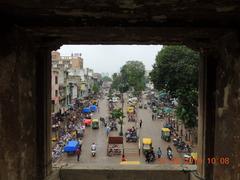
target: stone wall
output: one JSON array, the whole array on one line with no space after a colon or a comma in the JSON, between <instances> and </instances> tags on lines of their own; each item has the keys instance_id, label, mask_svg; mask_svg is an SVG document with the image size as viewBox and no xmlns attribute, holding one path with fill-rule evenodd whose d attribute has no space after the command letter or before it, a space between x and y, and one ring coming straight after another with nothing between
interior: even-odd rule
<instances>
[{"instance_id":1,"label":"stone wall","mask_svg":"<svg viewBox=\"0 0 240 180\"><path fill-rule=\"evenodd\" d=\"M48 54L50 57L50 51L40 51L40 50L33 41L33 39L15 28L16 30L7 32L1 34L0 53L0 180L20 180L43 179L48 172L49 167L51 167L50 156L50 133L49 129L51 128L49 119L50 109L47 104L50 99L50 85L47 87L50 82L49 75L51 66L47 65Z\"/></svg>"},{"instance_id":2,"label":"stone wall","mask_svg":"<svg viewBox=\"0 0 240 180\"><path fill-rule=\"evenodd\" d=\"M216 110L215 131L214 158L229 158L229 164L219 164L214 166L214 179L223 180L233 179L236 180L240 179L240 113L240 49L239 34L233 33L222 38L218 46L219 57L218 57L216 73Z\"/></svg>"},{"instance_id":3,"label":"stone wall","mask_svg":"<svg viewBox=\"0 0 240 180\"><path fill-rule=\"evenodd\" d=\"M37 164L36 149L37 145L36 138L36 106L35 108L36 98L35 87L36 81L36 63L34 55L34 51L31 45L24 42L26 39L24 40L15 33L1 35L0 68L0 144L0 179L6 180L25 179L35 179L37 172Z\"/></svg>"}]
</instances>

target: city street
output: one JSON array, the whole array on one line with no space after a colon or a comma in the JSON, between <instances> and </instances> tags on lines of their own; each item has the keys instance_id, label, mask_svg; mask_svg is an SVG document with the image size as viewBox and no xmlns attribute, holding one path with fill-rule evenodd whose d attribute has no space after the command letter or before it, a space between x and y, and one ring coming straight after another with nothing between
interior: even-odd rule
<instances>
[{"instance_id":1,"label":"city street","mask_svg":"<svg viewBox=\"0 0 240 180\"><path fill-rule=\"evenodd\" d=\"M129 161L136 161L142 164L146 164L144 155L141 150L139 155L139 145L142 149L140 142L142 143L142 138L152 138L153 143L154 151L156 151L158 147L161 147L162 153L162 157L150 164L169 164L174 162L167 159L166 150L168 145L172 146L173 151L173 155L174 159L179 159L180 155L177 153L175 148L172 144L161 139L161 128L163 127L164 121L163 119L152 120L152 113L149 107L146 109L141 109L137 108L137 114L138 122L128 122L127 117L124 118L123 133L125 133L127 129L133 126L137 128L140 138L138 143L131 142L127 143L124 136L124 148L125 158ZM119 164L121 161L121 155L110 156L112 157L107 156L107 146L108 138L105 129L104 125L100 123L99 129L93 129L90 127L86 127L85 133L82 142L82 150L79 161L78 163L76 155L70 155L64 154L63 157L58 160L57 164L68 163L74 163L89 164L93 163L102 164ZM109 116L108 105L108 100L106 98L99 100L100 112L93 113L93 118L97 118L104 117L105 119ZM95 157L92 157L90 148L93 141L97 146L97 152ZM118 131L111 131L109 136L119 136L120 125L118 123ZM125 94L124 99L124 112L126 117L127 102L127 98ZM147 100L144 96L141 103L147 104ZM139 128L139 121L141 118L143 122L141 127L143 128ZM121 103L120 101L114 106L121 107Z\"/></svg>"}]
</instances>

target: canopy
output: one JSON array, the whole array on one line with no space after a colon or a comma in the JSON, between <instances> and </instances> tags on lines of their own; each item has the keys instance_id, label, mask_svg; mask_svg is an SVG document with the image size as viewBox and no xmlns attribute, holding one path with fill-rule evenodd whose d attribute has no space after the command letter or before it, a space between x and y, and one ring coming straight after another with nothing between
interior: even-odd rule
<instances>
[{"instance_id":1,"label":"canopy","mask_svg":"<svg viewBox=\"0 0 240 180\"><path fill-rule=\"evenodd\" d=\"M90 108L90 110L94 112L97 111L97 106L95 105L91 105Z\"/></svg>"},{"instance_id":2,"label":"canopy","mask_svg":"<svg viewBox=\"0 0 240 180\"><path fill-rule=\"evenodd\" d=\"M84 107L86 108L83 108L82 112L85 113L90 113L91 111L89 107Z\"/></svg>"},{"instance_id":3,"label":"canopy","mask_svg":"<svg viewBox=\"0 0 240 180\"><path fill-rule=\"evenodd\" d=\"M166 132L170 132L170 129L168 128L162 128L162 131Z\"/></svg>"},{"instance_id":4,"label":"canopy","mask_svg":"<svg viewBox=\"0 0 240 180\"><path fill-rule=\"evenodd\" d=\"M109 144L123 144L123 137L121 136L111 136L110 138L109 136L108 143Z\"/></svg>"},{"instance_id":5,"label":"canopy","mask_svg":"<svg viewBox=\"0 0 240 180\"><path fill-rule=\"evenodd\" d=\"M191 153L192 158L195 160L197 160L197 153L195 152L196 153Z\"/></svg>"},{"instance_id":6,"label":"canopy","mask_svg":"<svg viewBox=\"0 0 240 180\"><path fill-rule=\"evenodd\" d=\"M83 122L85 124L90 125L92 123L92 119L84 119Z\"/></svg>"},{"instance_id":7,"label":"canopy","mask_svg":"<svg viewBox=\"0 0 240 180\"><path fill-rule=\"evenodd\" d=\"M134 112L134 107L128 107L127 111L130 113Z\"/></svg>"},{"instance_id":8,"label":"canopy","mask_svg":"<svg viewBox=\"0 0 240 180\"><path fill-rule=\"evenodd\" d=\"M164 110L163 108L164 113L171 113L172 112L172 108L165 107Z\"/></svg>"},{"instance_id":9,"label":"canopy","mask_svg":"<svg viewBox=\"0 0 240 180\"><path fill-rule=\"evenodd\" d=\"M93 119L92 122L99 122L99 120L97 119Z\"/></svg>"},{"instance_id":10,"label":"canopy","mask_svg":"<svg viewBox=\"0 0 240 180\"><path fill-rule=\"evenodd\" d=\"M143 138L143 144L152 144L152 139L150 138Z\"/></svg>"},{"instance_id":11,"label":"canopy","mask_svg":"<svg viewBox=\"0 0 240 180\"><path fill-rule=\"evenodd\" d=\"M67 145L64 147L64 152L75 152L77 149L79 145L79 143L80 142L76 141L71 140L73 141L68 141Z\"/></svg>"},{"instance_id":12,"label":"canopy","mask_svg":"<svg viewBox=\"0 0 240 180\"><path fill-rule=\"evenodd\" d=\"M165 92L160 92L159 95L160 98L162 98L166 96L168 94Z\"/></svg>"}]
</instances>

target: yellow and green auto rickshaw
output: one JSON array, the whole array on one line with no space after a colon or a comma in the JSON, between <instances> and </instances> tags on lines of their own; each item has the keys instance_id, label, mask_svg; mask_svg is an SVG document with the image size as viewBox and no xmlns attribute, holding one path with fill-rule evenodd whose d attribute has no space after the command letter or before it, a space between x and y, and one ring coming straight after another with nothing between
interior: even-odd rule
<instances>
[{"instance_id":1,"label":"yellow and green auto rickshaw","mask_svg":"<svg viewBox=\"0 0 240 180\"><path fill-rule=\"evenodd\" d=\"M164 140L169 142L170 140L170 129L168 128L162 128L161 134L161 138L164 139Z\"/></svg>"},{"instance_id":2,"label":"yellow and green auto rickshaw","mask_svg":"<svg viewBox=\"0 0 240 180\"><path fill-rule=\"evenodd\" d=\"M143 138L142 141L142 150L144 155L149 151L152 149L152 139L150 138Z\"/></svg>"},{"instance_id":3,"label":"yellow and green auto rickshaw","mask_svg":"<svg viewBox=\"0 0 240 180\"><path fill-rule=\"evenodd\" d=\"M92 102L93 105L98 105L98 103L97 99L93 99Z\"/></svg>"},{"instance_id":4,"label":"yellow and green auto rickshaw","mask_svg":"<svg viewBox=\"0 0 240 180\"><path fill-rule=\"evenodd\" d=\"M134 111L134 107L130 106L127 108L127 113L133 113Z\"/></svg>"},{"instance_id":5,"label":"yellow and green auto rickshaw","mask_svg":"<svg viewBox=\"0 0 240 180\"><path fill-rule=\"evenodd\" d=\"M99 120L97 119L93 119L92 122L92 129L98 129L99 127Z\"/></svg>"}]
</instances>

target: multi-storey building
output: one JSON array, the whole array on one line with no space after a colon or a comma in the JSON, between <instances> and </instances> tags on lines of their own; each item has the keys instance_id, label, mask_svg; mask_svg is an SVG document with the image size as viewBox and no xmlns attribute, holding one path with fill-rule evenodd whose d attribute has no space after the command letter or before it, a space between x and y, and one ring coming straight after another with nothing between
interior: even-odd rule
<instances>
[{"instance_id":1,"label":"multi-storey building","mask_svg":"<svg viewBox=\"0 0 240 180\"><path fill-rule=\"evenodd\" d=\"M58 69L52 68L52 82L51 97L52 102L51 107L52 107L51 109L52 113L56 113L59 112L59 107L60 109L59 102L59 79L58 81L59 77L59 73Z\"/></svg>"}]
</instances>

